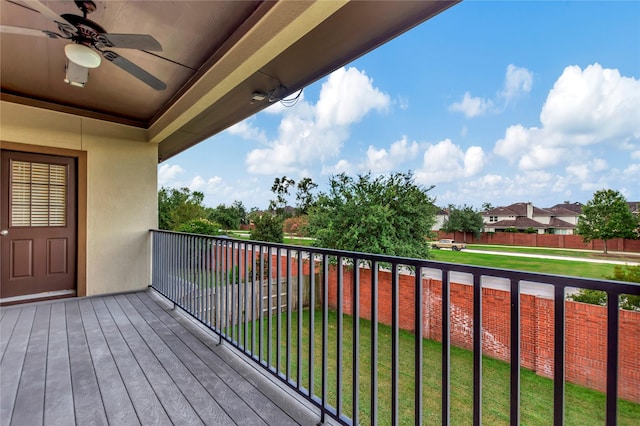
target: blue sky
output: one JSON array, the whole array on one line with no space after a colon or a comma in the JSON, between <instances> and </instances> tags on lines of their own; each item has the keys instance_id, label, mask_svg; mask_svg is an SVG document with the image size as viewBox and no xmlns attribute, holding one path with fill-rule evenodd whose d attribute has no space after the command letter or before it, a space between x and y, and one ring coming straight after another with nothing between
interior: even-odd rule
<instances>
[{"instance_id":1,"label":"blue sky","mask_svg":"<svg viewBox=\"0 0 640 426\"><path fill-rule=\"evenodd\" d=\"M266 208L273 195L270 190L275 177L312 178L324 190L332 174L413 172L419 185L436 186L430 192L439 206L469 204L478 208L486 201L496 206L529 201L542 208L566 201L586 203L597 189L610 188L621 191L628 201L640 201L640 1L530 1L472 1L466 0L306 88L296 106L288 108L278 104L158 165L158 186L185 187L205 193L205 204L213 207L239 200L248 208Z\"/></svg>"}]
</instances>

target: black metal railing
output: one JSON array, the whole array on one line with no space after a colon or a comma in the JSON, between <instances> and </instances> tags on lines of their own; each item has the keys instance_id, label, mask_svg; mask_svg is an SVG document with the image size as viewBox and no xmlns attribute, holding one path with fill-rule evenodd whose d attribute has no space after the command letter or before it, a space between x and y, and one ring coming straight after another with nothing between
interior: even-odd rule
<instances>
[{"instance_id":1,"label":"black metal railing","mask_svg":"<svg viewBox=\"0 0 640 426\"><path fill-rule=\"evenodd\" d=\"M472 288L472 317L473 387L472 410L473 424L480 425L482 420L483 289L491 279L506 280L510 315L509 347L510 377L510 424L520 424L521 314L521 289L531 283L550 286L549 298L553 301L553 421L557 426L565 423L565 299L568 289L581 288L606 291L608 295L606 370L606 424L616 424L618 397L619 316L618 301L622 294L640 295L640 286L627 283L540 274L352 252L238 240L164 231L153 231L152 287L219 335L221 340L229 343L319 408L322 422L327 415L344 424L407 423L407 417L417 425L433 423L424 418L425 387L423 370L425 317L441 311L440 339L441 343L439 422L451 424L451 325L451 284L466 280ZM436 280L441 301L425 309L425 279L429 276ZM401 348L401 319L403 328L414 334L411 346ZM413 388L412 401L400 400L401 387ZM382 327L387 327L391 338L381 337ZM389 393L381 399L381 388ZM390 286L381 282L389 276ZM383 286L391 291L381 294Z\"/></svg>"}]
</instances>

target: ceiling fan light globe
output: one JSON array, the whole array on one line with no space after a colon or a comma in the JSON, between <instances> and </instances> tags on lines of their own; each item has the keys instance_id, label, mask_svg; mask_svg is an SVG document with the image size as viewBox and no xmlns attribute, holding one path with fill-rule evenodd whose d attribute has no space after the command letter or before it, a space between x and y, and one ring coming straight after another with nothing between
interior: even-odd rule
<instances>
[{"instance_id":1,"label":"ceiling fan light globe","mask_svg":"<svg viewBox=\"0 0 640 426\"><path fill-rule=\"evenodd\" d=\"M86 68L97 68L101 63L101 57L98 53L87 46L79 44L67 44L65 47L65 54L68 59L76 64Z\"/></svg>"}]
</instances>

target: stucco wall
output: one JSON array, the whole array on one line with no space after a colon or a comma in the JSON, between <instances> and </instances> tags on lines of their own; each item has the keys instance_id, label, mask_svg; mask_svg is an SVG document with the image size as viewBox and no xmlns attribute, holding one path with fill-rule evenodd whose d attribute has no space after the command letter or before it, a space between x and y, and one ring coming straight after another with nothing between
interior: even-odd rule
<instances>
[{"instance_id":1,"label":"stucco wall","mask_svg":"<svg viewBox=\"0 0 640 426\"><path fill-rule=\"evenodd\" d=\"M126 291L145 288L149 284L150 264L149 229L157 227L157 145L147 142L146 130L5 102L0 104L0 139L4 146L7 142L87 152L86 186L86 295L92 295Z\"/></svg>"}]
</instances>

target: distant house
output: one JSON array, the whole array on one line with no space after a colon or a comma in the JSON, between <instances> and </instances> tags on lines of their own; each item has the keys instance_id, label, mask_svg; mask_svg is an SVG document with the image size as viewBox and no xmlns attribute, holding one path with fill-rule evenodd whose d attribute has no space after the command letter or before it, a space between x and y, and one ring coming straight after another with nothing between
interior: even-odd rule
<instances>
[{"instance_id":1,"label":"distant house","mask_svg":"<svg viewBox=\"0 0 640 426\"><path fill-rule=\"evenodd\" d=\"M442 208L437 211L435 218L436 220L432 227L432 231L436 231L441 230L444 225L445 221L448 220L449 215L449 211L446 209L442 209Z\"/></svg>"},{"instance_id":2,"label":"distant house","mask_svg":"<svg viewBox=\"0 0 640 426\"><path fill-rule=\"evenodd\" d=\"M512 231L521 232L534 230L540 234L548 233L555 234L573 234L578 218L582 211L582 204L578 203L570 203L558 204L549 208L539 208L530 203L519 202L508 206L495 208L482 213L483 220L485 225L484 232L499 232Z\"/></svg>"}]
</instances>

